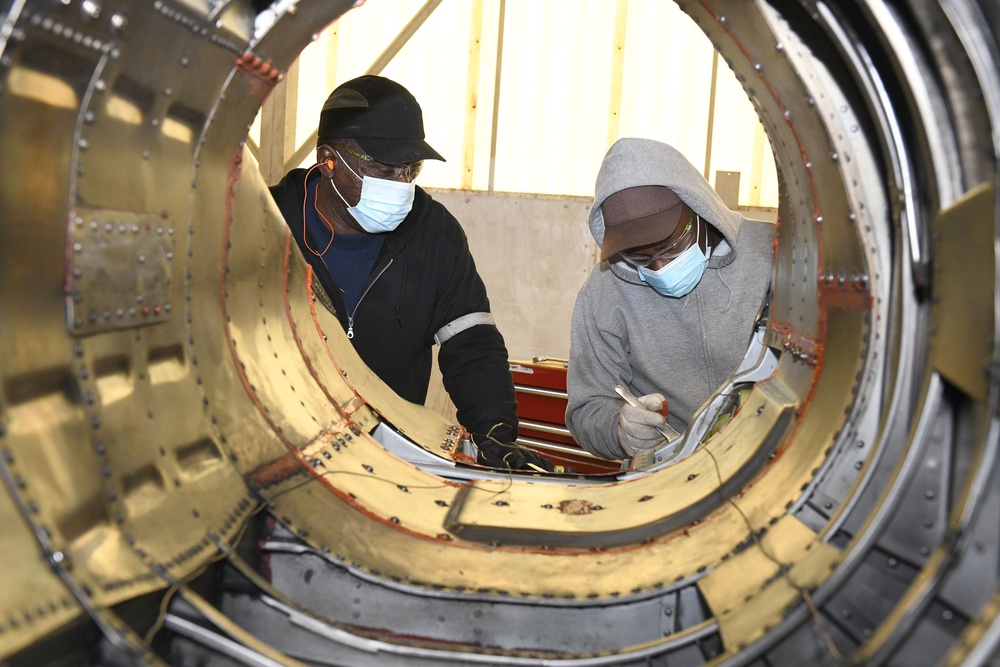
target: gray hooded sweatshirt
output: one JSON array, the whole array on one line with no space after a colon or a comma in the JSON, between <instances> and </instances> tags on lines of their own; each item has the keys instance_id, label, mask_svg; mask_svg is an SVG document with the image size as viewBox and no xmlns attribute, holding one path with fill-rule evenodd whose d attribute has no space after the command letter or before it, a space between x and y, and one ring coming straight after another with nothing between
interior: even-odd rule
<instances>
[{"instance_id":1,"label":"gray hooded sweatshirt","mask_svg":"<svg viewBox=\"0 0 1000 667\"><path fill-rule=\"evenodd\" d=\"M605 230L601 206L612 193L628 188L647 185L667 186L726 240L713 248L702 279L688 295L677 298L663 296L639 279L637 271L622 261L598 263L577 296L572 321L566 422L576 441L588 451L603 458L619 459L627 456L617 437L618 415L624 403L614 391L616 384L625 385L637 396L661 392L669 405L669 425L682 432L698 409L735 371L748 348L753 326L773 274L774 224L748 219L728 209L704 177L676 149L654 140L627 138L618 140L609 150L597 175L595 200L588 221L598 246L603 242Z\"/></svg>"}]
</instances>

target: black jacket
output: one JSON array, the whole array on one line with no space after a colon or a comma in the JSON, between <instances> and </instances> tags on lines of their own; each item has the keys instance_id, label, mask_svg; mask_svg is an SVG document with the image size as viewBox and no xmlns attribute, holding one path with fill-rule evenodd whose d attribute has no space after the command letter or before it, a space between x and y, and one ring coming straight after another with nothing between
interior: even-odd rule
<instances>
[{"instance_id":1,"label":"black jacket","mask_svg":"<svg viewBox=\"0 0 1000 667\"><path fill-rule=\"evenodd\" d=\"M411 212L395 231L389 232L353 317L353 344L363 361L398 394L409 401L422 404L426 398L431 369L433 336L441 327L466 314L491 311L485 286L477 271L462 227L446 208L418 187ZM445 387L457 408L457 420L473 434L486 434L498 422L510 428L500 439L511 442L517 437L516 401L503 337L495 326L479 324L453 336L440 347L439 362ZM302 242L305 169L295 169L270 190L302 252L332 302L335 313L346 332L349 320L342 296L322 258L308 251ZM310 233L309 246L318 247Z\"/></svg>"}]
</instances>

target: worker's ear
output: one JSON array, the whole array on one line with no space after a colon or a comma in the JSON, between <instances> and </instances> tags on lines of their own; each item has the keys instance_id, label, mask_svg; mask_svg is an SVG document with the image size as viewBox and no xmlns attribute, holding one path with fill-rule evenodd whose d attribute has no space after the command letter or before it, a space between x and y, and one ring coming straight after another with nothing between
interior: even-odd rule
<instances>
[{"instance_id":1,"label":"worker's ear","mask_svg":"<svg viewBox=\"0 0 1000 667\"><path fill-rule=\"evenodd\" d=\"M317 160L318 168L324 178L332 178L336 166L337 160L335 153L332 148L324 144L317 148Z\"/></svg>"}]
</instances>

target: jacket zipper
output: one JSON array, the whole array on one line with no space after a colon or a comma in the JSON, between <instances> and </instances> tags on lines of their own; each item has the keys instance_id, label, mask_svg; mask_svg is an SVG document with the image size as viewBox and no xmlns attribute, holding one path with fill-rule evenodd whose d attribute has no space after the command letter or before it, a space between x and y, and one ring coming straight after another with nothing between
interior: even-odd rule
<instances>
[{"instance_id":1,"label":"jacket zipper","mask_svg":"<svg viewBox=\"0 0 1000 667\"><path fill-rule=\"evenodd\" d=\"M354 336L353 327L354 315L366 295L374 284L389 267L393 263L394 259L391 258L389 261L369 283L365 289L351 313L348 316L348 326L347 337L351 340Z\"/></svg>"}]
</instances>

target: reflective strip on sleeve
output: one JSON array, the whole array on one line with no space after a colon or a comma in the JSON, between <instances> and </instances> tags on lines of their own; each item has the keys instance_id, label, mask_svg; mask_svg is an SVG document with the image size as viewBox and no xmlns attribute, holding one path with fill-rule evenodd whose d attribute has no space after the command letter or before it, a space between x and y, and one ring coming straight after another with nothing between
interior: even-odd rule
<instances>
[{"instance_id":1,"label":"reflective strip on sleeve","mask_svg":"<svg viewBox=\"0 0 1000 667\"><path fill-rule=\"evenodd\" d=\"M457 318L439 329L433 336L435 343L441 345L454 336L474 326L483 324L487 325L496 326L492 313L488 312L475 312Z\"/></svg>"}]
</instances>

